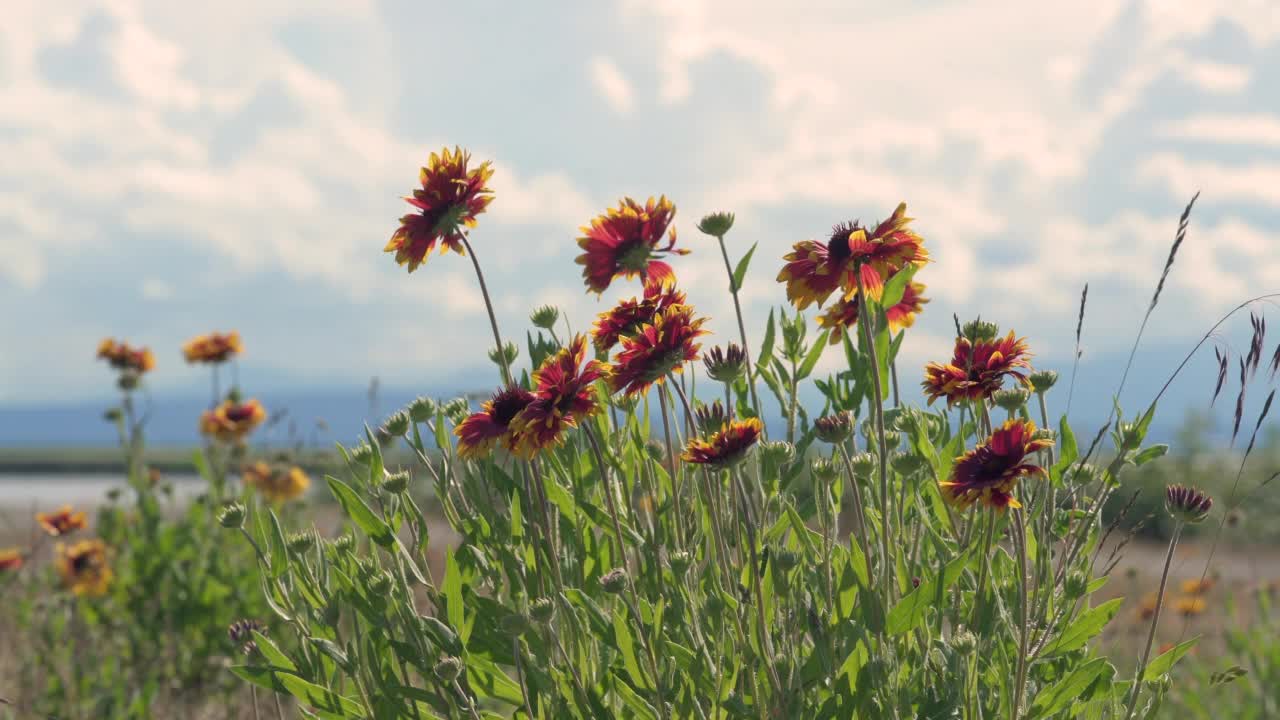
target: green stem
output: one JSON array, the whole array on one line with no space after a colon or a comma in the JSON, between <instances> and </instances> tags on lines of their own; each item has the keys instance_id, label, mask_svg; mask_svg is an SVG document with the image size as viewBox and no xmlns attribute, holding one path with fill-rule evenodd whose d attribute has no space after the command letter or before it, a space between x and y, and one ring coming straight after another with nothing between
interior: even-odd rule
<instances>
[{"instance_id":1,"label":"green stem","mask_svg":"<svg viewBox=\"0 0 1280 720\"><path fill-rule=\"evenodd\" d=\"M740 302L739 295L739 289L734 280L723 236L717 236L728 276L730 280L730 289L733 299L740 335L743 350L746 361L747 381L756 417L760 417L761 407L757 392L755 380Z\"/></svg>"},{"instance_id":2,"label":"green stem","mask_svg":"<svg viewBox=\"0 0 1280 720\"><path fill-rule=\"evenodd\" d=\"M1017 720L1025 687L1028 664L1028 643L1030 634L1029 601L1027 590L1028 577L1027 564L1027 545L1025 535L1026 530L1024 510L1015 510L1017 521L1015 537L1018 544L1019 568L1019 601L1021 614L1019 652L1013 700L1010 709L1010 720Z\"/></svg>"},{"instance_id":3,"label":"green stem","mask_svg":"<svg viewBox=\"0 0 1280 720\"><path fill-rule=\"evenodd\" d=\"M1135 671L1134 681L1131 689L1124 716L1125 720L1132 720L1142 685L1142 678L1147 666L1157 627L1160 618L1169 571L1174 551L1184 524L1180 520L1175 526L1167 551L1159 586L1157 600L1143 653Z\"/></svg>"},{"instance_id":4,"label":"green stem","mask_svg":"<svg viewBox=\"0 0 1280 720\"><path fill-rule=\"evenodd\" d=\"M474 251L465 235L461 235L462 242L472 263L476 273L479 285L489 318L496 346L504 384L509 384L513 381L507 361L504 344L501 339L496 318L483 274Z\"/></svg>"},{"instance_id":5,"label":"green stem","mask_svg":"<svg viewBox=\"0 0 1280 720\"><path fill-rule=\"evenodd\" d=\"M861 264L854 268L858 289L858 299L859 324L863 336L873 379L873 414L877 439L877 448L880 489L882 549L882 571L885 595L884 599L886 612L896 596L896 583L891 581L892 561L890 551L890 503L888 490L887 453L885 434L882 391L878 360L870 327L870 318L867 309L867 298L861 272Z\"/></svg>"}]
</instances>

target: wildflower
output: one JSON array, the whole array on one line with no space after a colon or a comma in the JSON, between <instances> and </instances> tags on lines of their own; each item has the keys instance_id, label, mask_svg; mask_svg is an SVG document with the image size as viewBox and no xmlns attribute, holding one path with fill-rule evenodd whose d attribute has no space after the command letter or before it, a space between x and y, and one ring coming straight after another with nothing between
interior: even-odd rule
<instances>
[{"instance_id":1,"label":"wildflower","mask_svg":"<svg viewBox=\"0 0 1280 720\"><path fill-rule=\"evenodd\" d=\"M643 206L630 198L621 199L617 208L609 208L606 213L593 219L590 226L581 228L584 236L578 239L578 244L585 252L574 261L584 266L583 275L589 291L601 293L619 276L627 278L639 276L647 282L674 279L674 272L668 264L658 259L669 253L680 255L687 254L688 250L674 248L676 237L675 228L668 230L676 210L674 205L664 196L655 201L652 197ZM662 245L665 234L666 244Z\"/></svg>"},{"instance_id":2,"label":"wildflower","mask_svg":"<svg viewBox=\"0 0 1280 720\"><path fill-rule=\"evenodd\" d=\"M702 358L709 377L724 384L731 384L743 376L747 359L745 351L738 344L730 343L722 349L718 346L711 348Z\"/></svg>"},{"instance_id":3,"label":"wildflower","mask_svg":"<svg viewBox=\"0 0 1280 720\"><path fill-rule=\"evenodd\" d=\"M242 478L245 484L256 489L270 503L280 503L292 500L304 494L310 486L310 477L298 466L288 467L281 465L273 465L259 461L242 468Z\"/></svg>"},{"instance_id":4,"label":"wildflower","mask_svg":"<svg viewBox=\"0 0 1280 720\"><path fill-rule=\"evenodd\" d=\"M603 589L610 594L619 594L628 586L629 578L627 571L621 568L616 568L603 574L600 578L600 582Z\"/></svg>"},{"instance_id":5,"label":"wildflower","mask_svg":"<svg viewBox=\"0 0 1280 720\"><path fill-rule=\"evenodd\" d=\"M0 550L0 572L16 571L22 567L24 560L22 553L16 548L5 548Z\"/></svg>"},{"instance_id":6,"label":"wildflower","mask_svg":"<svg viewBox=\"0 0 1280 720\"><path fill-rule=\"evenodd\" d=\"M150 349L145 347L133 347L122 341L107 338L101 341L97 353L97 358L106 360L112 368L124 371L130 371L138 375L143 374L153 369L155 365L154 355Z\"/></svg>"},{"instance_id":7,"label":"wildflower","mask_svg":"<svg viewBox=\"0 0 1280 720\"><path fill-rule=\"evenodd\" d=\"M1177 612L1185 617L1191 617L1202 614L1208 605L1202 597L1194 596L1177 598L1174 603L1174 607Z\"/></svg>"},{"instance_id":8,"label":"wildflower","mask_svg":"<svg viewBox=\"0 0 1280 720\"><path fill-rule=\"evenodd\" d=\"M186 362L190 363L219 364L242 352L242 345L240 336L238 332L233 331L228 333L221 333L215 332L195 337L183 345L182 350Z\"/></svg>"},{"instance_id":9,"label":"wildflower","mask_svg":"<svg viewBox=\"0 0 1280 720\"><path fill-rule=\"evenodd\" d=\"M508 451L514 451L517 444L517 435L510 426L515 417L535 399L533 393L515 384L497 392L482 405L482 410L469 416L454 428L454 432L458 439L457 450L461 458L478 458L489 454L500 441Z\"/></svg>"},{"instance_id":10,"label":"wildflower","mask_svg":"<svg viewBox=\"0 0 1280 720\"><path fill-rule=\"evenodd\" d=\"M1159 599L1153 592L1143 597L1139 605L1137 612L1138 619L1144 621L1150 620L1154 615L1159 604Z\"/></svg>"},{"instance_id":11,"label":"wildflower","mask_svg":"<svg viewBox=\"0 0 1280 720\"><path fill-rule=\"evenodd\" d=\"M1006 375L1012 377L1024 385L1028 382L1022 370L1031 368L1027 360L1030 355L1024 339L1018 339L1012 331L1005 338L998 340L984 340L974 343L963 337L957 339L952 361L948 364L930 363L925 367L926 375L922 385L931 405L937 398L946 397L949 406L967 400L987 398L1000 388Z\"/></svg>"},{"instance_id":12,"label":"wildflower","mask_svg":"<svg viewBox=\"0 0 1280 720\"><path fill-rule=\"evenodd\" d=\"M645 282L642 298L625 299L612 309L599 315L592 332L594 346L599 353L608 353L622 338L634 335L644 326L652 323L656 316L673 305L686 305L686 294L676 289L673 282Z\"/></svg>"},{"instance_id":13,"label":"wildflower","mask_svg":"<svg viewBox=\"0 0 1280 720\"><path fill-rule=\"evenodd\" d=\"M702 328L706 318L694 318L692 307L685 305L673 305L655 316L651 324L644 325L636 335L622 339L622 348L615 360L610 379L612 390L629 395L638 395L670 373L681 371L684 362L697 360L700 346L695 340L708 332Z\"/></svg>"},{"instance_id":14,"label":"wildflower","mask_svg":"<svg viewBox=\"0 0 1280 720\"><path fill-rule=\"evenodd\" d=\"M578 335L573 338L568 345L546 360L533 376L535 387L533 400L516 414L510 425L517 436L516 451L529 454L562 443L566 431L601 410L591 384L608 376L608 367L597 361L586 361L586 341L584 336Z\"/></svg>"},{"instance_id":15,"label":"wildflower","mask_svg":"<svg viewBox=\"0 0 1280 720\"><path fill-rule=\"evenodd\" d=\"M1174 484L1166 487L1166 509L1177 521L1189 523L1197 523L1203 521L1207 516L1212 506L1212 498L1193 487Z\"/></svg>"},{"instance_id":16,"label":"wildflower","mask_svg":"<svg viewBox=\"0 0 1280 720\"><path fill-rule=\"evenodd\" d=\"M200 429L203 434L212 436L221 441L228 442L241 440L266 419L266 411L255 398L244 402L236 402L229 399L213 409L203 412L200 419Z\"/></svg>"},{"instance_id":17,"label":"wildflower","mask_svg":"<svg viewBox=\"0 0 1280 720\"><path fill-rule=\"evenodd\" d=\"M246 514L246 508L241 502L229 502L218 512L217 519L219 524L228 529L240 529L243 525Z\"/></svg>"},{"instance_id":18,"label":"wildflower","mask_svg":"<svg viewBox=\"0 0 1280 720\"><path fill-rule=\"evenodd\" d=\"M856 294L848 299L842 299L832 304L816 318L818 325L829 330L829 343L833 345L841 343L845 332L856 325L859 319L860 305L860 297ZM922 305L930 301L921 295L925 288L924 284L911 282L905 287L902 298L892 306L886 309L885 313L891 333L913 325L917 314L923 310Z\"/></svg>"},{"instance_id":19,"label":"wildflower","mask_svg":"<svg viewBox=\"0 0 1280 720\"><path fill-rule=\"evenodd\" d=\"M415 189L412 196L404 199L418 211L402 216L400 225L384 248L384 252L396 252L396 263L407 266L412 273L439 244L442 252L450 250L465 256L463 228L475 228L477 216L484 212L494 195L486 185L493 172L488 160L469 170L470 153L456 147L452 152L447 148L430 155L427 166L420 169L420 189Z\"/></svg>"},{"instance_id":20,"label":"wildflower","mask_svg":"<svg viewBox=\"0 0 1280 720\"><path fill-rule=\"evenodd\" d=\"M860 267L863 286L872 298L879 299L886 278L909 264L919 265L928 262L928 254L923 245L923 239L907 227L911 219L905 216L906 204L901 203L890 218L880 223L869 232L856 221L835 225L827 243L806 241L795 244L792 252L784 256L786 263L776 280L786 283L787 297L797 309L802 310L812 303L823 304L837 290L843 290L843 299L851 299L857 292L858 280L854 273Z\"/></svg>"},{"instance_id":21,"label":"wildflower","mask_svg":"<svg viewBox=\"0 0 1280 720\"><path fill-rule=\"evenodd\" d=\"M355 463L361 465L367 465L372 461L373 453L373 448L367 441L362 441L351 448L348 453L350 460Z\"/></svg>"},{"instance_id":22,"label":"wildflower","mask_svg":"<svg viewBox=\"0 0 1280 720\"><path fill-rule=\"evenodd\" d=\"M1208 592L1215 584L1215 579L1206 577L1202 579L1188 579L1181 584L1181 591L1183 595L1194 596L1202 595Z\"/></svg>"},{"instance_id":23,"label":"wildflower","mask_svg":"<svg viewBox=\"0 0 1280 720\"><path fill-rule=\"evenodd\" d=\"M107 562L107 550L105 544L99 539L76 542L69 547L63 543L58 543L55 547L55 565L64 582L76 595L97 597L105 594L113 578L113 573Z\"/></svg>"},{"instance_id":24,"label":"wildflower","mask_svg":"<svg viewBox=\"0 0 1280 720\"><path fill-rule=\"evenodd\" d=\"M1022 507L1011 494L1022 477L1036 474L1045 475L1044 468L1024 461L1026 457L1050 445L1050 441L1034 439L1036 428L1034 422L1027 420L1010 420L994 432L988 440L956 460L949 481L940 483L944 497L952 504L963 510L976 502L1000 511L1008 507Z\"/></svg>"},{"instance_id":25,"label":"wildflower","mask_svg":"<svg viewBox=\"0 0 1280 720\"><path fill-rule=\"evenodd\" d=\"M38 524L50 535L56 537L62 536L86 527L86 516L84 512L73 512L71 506L65 505L52 514L37 513L35 517Z\"/></svg>"},{"instance_id":26,"label":"wildflower","mask_svg":"<svg viewBox=\"0 0 1280 720\"><path fill-rule=\"evenodd\" d=\"M747 453L759 440L763 427L759 419L754 418L738 421L731 421L724 424L721 429L705 441L696 439L690 441L681 457L684 461L692 464L707 465L714 469L727 469L744 459Z\"/></svg>"},{"instance_id":27,"label":"wildflower","mask_svg":"<svg viewBox=\"0 0 1280 720\"><path fill-rule=\"evenodd\" d=\"M535 309L530 317L531 323L535 326L542 329L549 330L553 328L558 320L559 316L559 312L556 307L549 305L544 305Z\"/></svg>"},{"instance_id":28,"label":"wildflower","mask_svg":"<svg viewBox=\"0 0 1280 720\"><path fill-rule=\"evenodd\" d=\"M735 217L733 213L727 212L716 212L704 216L699 222L697 227L703 233L710 236L718 237L722 237L729 232L734 223Z\"/></svg>"},{"instance_id":29,"label":"wildflower","mask_svg":"<svg viewBox=\"0 0 1280 720\"><path fill-rule=\"evenodd\" d=\"M839 444L849 439L853 435L854 419L850 411L841 411L836 413L818 418L814 423L815 433L819 440L831 444Z\"/></svg>"},{"instance_id":30,"label":"wildflower","mask_svg":"<svg viewBox=\"0 0 1280 720\"><path fill-rule=\"evenodd\" d=\"M228 628L228 634L231 642L239 646L244 655L252 655L259 649L253 636L255 632L265 635L267 631L265 624L255 619L242 619L231 624Z\"/></svg>"}]
</instances>

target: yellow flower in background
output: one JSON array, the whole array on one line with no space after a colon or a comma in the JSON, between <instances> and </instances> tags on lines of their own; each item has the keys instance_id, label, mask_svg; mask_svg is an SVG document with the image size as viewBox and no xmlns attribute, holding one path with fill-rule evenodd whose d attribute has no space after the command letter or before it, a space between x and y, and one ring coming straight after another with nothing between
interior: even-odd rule
<instances>
[{"instance_id":1,"label":"yellow flower in background","mask_svg":"<svg viewBox=\"0 0 1280 720\"><path fill-rule=\"evenodd\" d=\"M76 595L96 597L105 594L114 576L108 563L106 546L100 539L76 542L70 546L60 543L55 546L55 565L66 586Z\"/></svg>"},{"instance_id":2,"label":"yellow flower in background","mask_svg":"<svg viewBox=\"0 0 1280 720\"><path fill-rule=\"evenodd\" d=\"M310 486L310 477L299 467L274 466L263 461L259 461L246 466L242 470L242 479L246 485L255 488L268 502L281 503L295 499L304 494Z\"/></svg>"},{"instance_id":3,"label":"yellow flower in background","mask_svg":"<svg viewBox=\"0 0 1280 720\"><path fill-rule=\"evenodd\" d=\"M1212 578L1207 577L1203 579L1190 579L1182 582L1180 587L1181 591L1184 595L1195 596L1199 596L1206 593L1214 587L1216 581Z\"/></svg>"},{"instance_id":4,"label":"yellow flower in background","mask_svg":"<svg viewBox=\"0 0 1280 720\"><path fill-rule=\"evenodd\" d=\"M16 548L5 548L0 550L0 572L15 571L21 568L23 564L24 558L21 552Z\"/></svg>"},{"instance_id":5,"label":"yellow flower in background","mask_svg":"<svg viewBox=\"0 0 1280 720\"><path fill-rule=\"evenodd\" d=\"M1174 603L1174 607L1179 613L1185 617L1191 617L1202 614L1208 605L1202 597L1195 596L1179 597Z\"/></svg>"},{"instance_id":6,"label":"yellow flower in background","mask_svg":"<svg viewBox=\"0 0 1280 720\"><path fill-rule=\"evenodd\" d=\"M131 371L140 375L153 369L155 365L154 355L150 349L145 347L133 347L122 341L106 338L100 342L97 352L97 358L106 360L113 369Z\"/></svg>"},{"instance_id":7,"label":"yellow flower in background","mask_svg":"<svg viewBox=\"0 0 1280 720\"><path fill-rule=\"evenodd\" d=\"M56 537L62 536L86 527L86 517L84 512L73 512L70 505L65 505L53 513L37 513L35 517L38 524L50 535Z\"/></svg>"},{"instance_id":8,"label":"yellow flower in background","mask_svg":"<svg viewBox=\"0 0 1280 720\"><path fill-rule=\"evenodd\" d=\"M215 332L198 336L190 340L182 346L182 350L186 362L191 363L220 364L243 352L243 346L238 332L233 331L228 333L221 333Z\"/></svg>"},{"instance_id":9,"label":"yellow flower in background","mask_svg":"<svg viewBox=\"0 0 1280 720\"><path fill-rule=\"evenodd\" d=\"M242 403L238 403L228 400L215 408L202 413L199 426L202 434L209 435L225 442L240 441L267 418L266 411L256 399L251 399Z\"/></svg>"}]
</instances>

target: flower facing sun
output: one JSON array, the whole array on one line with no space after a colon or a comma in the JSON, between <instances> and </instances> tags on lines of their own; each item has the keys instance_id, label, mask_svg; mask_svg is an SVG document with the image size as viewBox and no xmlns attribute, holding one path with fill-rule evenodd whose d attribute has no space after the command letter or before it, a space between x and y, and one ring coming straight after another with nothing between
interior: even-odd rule
<instances>
[{"instance_id":1,"label":"flower facing sun","mask_svg":"<svg viewBox=\"0 0 1280 720\"><path fill-rule=\"evenodd\" d=\"M5 548L0 550L0 572L17 571L22 567L24 560L22 553L16 548Z\"/></svg>"},{"instance_id":2,"label":"flower facing sun","mask_svg":"<svg viewBox=\"0 0 1280 720\"><path fill-rule=\"evenodd\" d=\"M442 252L449 250L465 255L462 229L475 227L477 215L484 213L494 194L486 185L493 172L490 162L484 162L474 169L467 169L471 154L457 147L452 151L445 147L439 154L431 153L427 166L420 169L420 189L414 190L413 196L404 199L418 211L402 216L400 225L384 248L385 252L395 252L396 263L407 266L412 273L439 244Z\"/></svg>"},{"instance_id":3,"label":"flower facing sun","mask_svg":"<svg viewBox=\"0 0 1280 720\"><path fill-rule=\"evenodd\" d=\"M57 537L63 536L86 527L86 516L84 512L73 512L71 506L65 505L54 513L37 513L35 517L37 522L50 536Z\"/></svg>"},{"instance_id":4,"label":"flower facing sun","mask_svg":"<svg viewBox=\"0 0 1280 720\"><path fill-rule=\"evenodd\" d=\"M512 420L534 400L534 394L514 384L496 392L482 407L481 411L471 415L456 427L454 432L458 439L457 447L459 456L466 458L477 458L489 454L499 442L509 451L514 451L518 443L518 438L511 427Z\"/></svg>"},{"instance_id":5,"label":"flower facing sun","mask_svg":"<svg viewBox=\"0 0 1280 720\"><path fill-rule=\"evenodd\" d=\"M806 241L795 244L791 253L784 256L786 263L777 277L778 282L785 282L788 300L800 310L815 302L820 306L837 290L842 290L842 299L849 299L857 292L858 278L854 272L860 267L863 286L871 297L878 299L882 293L885 280L908 264L922 265L930 259L921 237L906 226L913 220L905 216L906 204L901 202L891 217L869 230L856 221L835 225L828 242Z\"/></svg>"},{"instance_id":6,"label":"flower facing sun","mask_svg":"<svg viewBox=\"0 0 1280 720\"><path fill-rule=\"evenodd\" d=\"M994 432L986 442L969 451L955 461L949 481L940 482L944 498L953 505L963 510L976 502L999 511L1009 507L1017 508L1021 506L1012 494L1020 479L1025 476L1045 474L1044 468L1026 461L1027 456L1052 444L1048 439L1036 439L1036 426L1032 421L1019 419L1009 421Z\"/></svg>"},{"instance_id":7,"label":"flower facing sun","mask_svg":"<svg viewBox=\"0 0 1280 720\"><path fill-rule=\"evenodd\" d=\"M856 294L850 298L840 300L832 304L816 318L818 326L830 329L829 344L839 344L842 340L844 333L855 326L858 321L860 296ZM914 324L916 315L923 311L923 304L928 303L929 299L922 296L925 286L920 283L910 282L905 286L901 301L886 309L885 314L891 332L895 333Z\"/></svg>"},{"instance_id":8,"label":"flower facing sun","mask_svg":"<svg viewBox=\"0 0 1280 720\"><path fill-rule=\"evenodd\" d=\"M268 502L278 504L298 498L305 493L310 486L310 478L300 467L294 466L273 465L261 460L244 467L240 474L245 485L255 488Z\"/></svg>"},{"instance_id":9,"label":"flower facing sun","mask_svg":"<svg viewBox=\"0 0 1280 720\"><path fill-rule=\"evenodd\" d=\"M182 350L186 362L193 364L201 363L206 364L220 364L239 354L243 351L241 339L238 332L233 331L228 333L221 333L215 332L195 337L183 345Z\"/></svg>"},{"instance_id":10,"label":"flower facing sun","mask_svg":"<svg viewBox=\"0 0 1280 720\"><path fill-rule=\"evenodd\" d=\"M256 399L251 399L242 403L227 400L213 409L203 412L200 419L200 432L224 442L240 441L267 418L266 411Z\"/></svg>"},{"instance_id":11,"label":"flower facing sun","mask_svg":"<svg viewBox=\"0 0 1280 720\"><path fill-rule=\"evenodd\" d=\"M957 339L952 361L947 364L932 362L925 367L926 375L922 385L931 405L938 398L946 397L949 406L963 401L987 398L1001 388L1004 378L1008 375L1024 386L1029 383L1024 369L1031 369L1028 359L1031 355L1024 339L1019 338L1011 331L1006 337L989 340L979 340L976 344L963 337Z\"/></svg>"},{"instance_id":12,"label":"flower facing sun","mask_svg":"<svg viewBox=\"0 0 1280 720\"><path fill-rule=\"evenodd\" d=\"M637 333L622 340L622 348L615 360L610 381L613 390L629 396L638 395L670 373L681 371L685 362L697 360L701 346L695 340L708 332L702 328L706 318L694 318L692 306L684 305L673 305L654 317L652 322L643 326Z\"/></svg>"},{"instance_id":13,"label":"flower facing sun","mask_svg":"<svg viewBox=\"0 0 1280 720\"><path fill-rule=\"evenodd\" d=\"M55 565L65 584L76 595L97 597L105 594L114 576L108 564L106 547L100 539L77 542L69 546L59 542L55 547Z\"/></svg>"},{"instance_id":14,"label":"flower facing sun","mask_svg":"<svg viewBox=\"0 0 1280 720\"><path fill-rule=\"evenodd\" d=\"M763 427L759 418L749 418L745 420L727 422L706 440L695 439L690 441L681 457L687 463L707 466L713 469L729 469L745 458L748 452L759 440Z\"/></svg>"},{"instance_id":15,"label":"flower facing sun","mask_svg":"<svg viewBox=\"0 0 1280 720\"><path fill-rule=\"evenodd\" d=\"M612 309L599 315L592 332L594 346L599 353L607 353L624 337L633 335L645 325L651 323L656 315L675 305L682 305L686 303L686 294L676 289L672 279L655 281L646 281L642 298L625 299Z\"/></svg>"},{"instance_id":16,"label":"flower facing sun","mask_svg":"<svg viewBox=\"0 0 1280 720\"><path fill-rule=\"evenodd\" d=\"M517 437L516 452L529 457L540 450L560 444L566 432L601 409L592 386L597 380L608 377L609 368L596 360L586 361L586 338L578 334L568 345L546 360L534 374L534 398L511 420L510 429Z\"/></svg>"},{"instance_id":17,"label":"flower facing sun","mask_svg":"<svg viewBox=\"0 0 1280 720\"><path fill-rule=\"evenodd\" d=\"M153 369L155 365L154 355L150 349L145 347L133 347L122 341L106 338L100 342L97 352L97 357L107 361L112 368L124 371L131 371L140 375Z\"/></svg>"},{"instance_id":18,"label":"flower facing sun","mask_svg":"<svg viewBox=\"0 0 1280 720\"><path fill-rule=\"evenodd\" d=\"M659 259L668 254L687 255L688 250L675 248L676 230L669 227L676 211L674 204L664 196L655 201L651 196L643 206L630 198L621 199L618 206L593 219L589 227L580 228L583 235L577 242L584 252L574 262L584 266L582 275L590 292L603 293L616 277L630 278L640 276L648 283L673 279L675 274L670 266Z\"/></svg>"}]
</instances>

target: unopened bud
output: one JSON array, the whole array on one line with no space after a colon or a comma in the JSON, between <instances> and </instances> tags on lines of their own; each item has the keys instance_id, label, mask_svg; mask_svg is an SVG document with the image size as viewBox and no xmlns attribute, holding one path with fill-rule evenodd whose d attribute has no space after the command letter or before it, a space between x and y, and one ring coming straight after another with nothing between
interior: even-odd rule
<instances>
[{"instance_id":1,"label":"unopened bud","mask_svg":"<svg viewBox=\"0 0 1280 720\"><path fill-rule=\"evenodd\" d=\"M714 212L703 217L698 224L698 229L705 234L714 237L722 237L728 233L734 224L735 217L733 213L727 212Z\"/></svg>"},{"instance_id":2,"label":"unopened bud","mask_svg":"<svg viewBox=\"0 0 1280 720\"><path fill-rule=\"evenodd\" d=\"M234 502L226 505L219 511L218 520L223 527L231 529L237 529L242 528L246 513L246 508L242 503Z\"/></svg>"},{"instance_id":3,"label":"unopened bud","mask_svg":"<svg viewBox=\"0 0 1280 720\"><path fill-rule=\"evenodd\" d=\"M619 567L608 572L601 576L600 583L605 591L612 594L617 594L623 592L627 587L629 580L626 570Z\"/></svg>"},{"instance_id":4,"label":"unopened bud","mask_svg":"<svg viewBox=\"0 0 1280 720\"><path fill-rule=\"evenodd\" d=\"M530 320L532 324L541 329L550 330L554 327L559 318L559 312L556 307L549 305L544 305L535 309L531 315Z\"/></svg>"}]
</instances>

